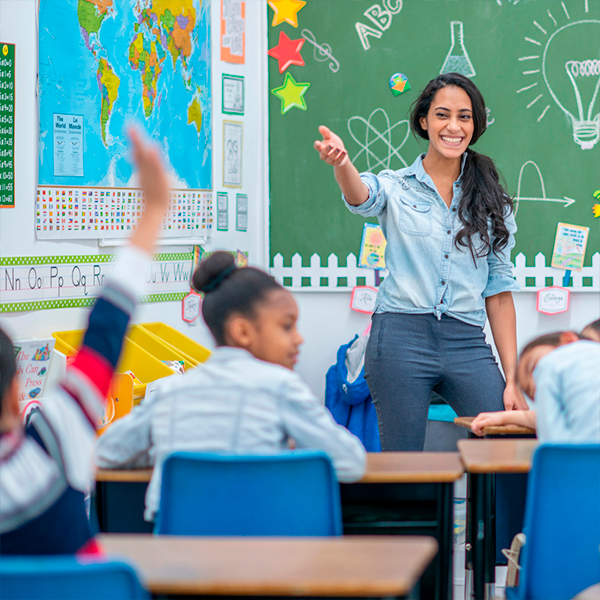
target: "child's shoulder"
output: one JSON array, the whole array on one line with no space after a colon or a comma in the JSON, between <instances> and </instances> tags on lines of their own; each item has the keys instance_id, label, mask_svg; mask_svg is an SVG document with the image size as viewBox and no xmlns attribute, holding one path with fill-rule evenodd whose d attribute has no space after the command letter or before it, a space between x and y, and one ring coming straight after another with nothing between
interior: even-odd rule
<instances>
[{"instance_id":1,"label":"child's shoulder","mask_svg":"<svg viewBox=\"0 0 600 600\"><path fill-rule=\"evenodd\" d=\"M588 364L597 365L600 360L600 343L594 341L584 340L581 340L560 346L541 359L540 362L544 361L545 365L559 371L578 369Z\"/></svg>"}]
</instances>

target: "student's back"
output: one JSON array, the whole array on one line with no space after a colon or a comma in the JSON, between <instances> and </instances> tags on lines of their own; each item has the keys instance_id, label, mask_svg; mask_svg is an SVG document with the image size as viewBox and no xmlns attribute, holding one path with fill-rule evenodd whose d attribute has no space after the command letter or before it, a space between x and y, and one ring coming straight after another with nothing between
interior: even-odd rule
<instances>
[{"instance_id":1,"label":"student's back","mask_svg":"<svg viewBox=\"0 0 600 600\"><path fill-rule=\"evenodd\" d=\"M536 386L535 398L536 404L536 422L538 438L542 441L578 441L600 442L600 343L582 340L560 346L540 359L534 371Z\"/></svg>"},{"instance_id":2,"label":"student's back","mask_svg":"<svg viewBox=\"0 0 600 600\"><path fill-rule=\"evenodd\" d=\"M166 455L175 451L219 451L240 454L273 453L288 447L292 437L297 447L323 450L331 458L338 480L349 481L359 479L365 470L366 452L360 441L345 428L336 424L328 410L316 399L310 390L292 370L302 339L296 329L297 307L292 295L264 272L252 268L236 269L231 255L219 251L202 263L194 277L196 289L207 292L203 304L203 315L219 347L206 363L180 377L173 376L160 383L156 390L128 415L111 425L97 443L96 464L103 468L156 466L146 497L145 519L153 520L158 509L163 461ZM196 274L205 272L198 283Z\"/></svg>"}]
</instances>

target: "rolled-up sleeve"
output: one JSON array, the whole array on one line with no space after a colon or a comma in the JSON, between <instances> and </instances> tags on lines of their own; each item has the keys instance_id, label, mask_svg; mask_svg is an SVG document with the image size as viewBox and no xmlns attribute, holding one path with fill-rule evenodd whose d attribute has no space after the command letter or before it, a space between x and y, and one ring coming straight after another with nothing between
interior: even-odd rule
<instances>
[{"instance_id":1,"label":"rolled-up sleeve","mask_svg":"<svg viewBox=\"0 0 600 600\"><path fill-rule=\"evenodd\" d=\"M377 175L367 172L360 175L362 181L369 188L369 197L365 202L359 205L353 205L348 202L343 194L342 198L350 212L361 215L365 217L376 217L385 211L389 195L397 183L396 175L390 170L386 170Z\"/></svg>"},{"instance_id":2,"label":"rolled-up sleeve","mask_svg":"<svg viewBox=\"0 0 600 600\"><path fill-rule=\"evenodd\" d=\"M515 240L514 235L517 230L517 225L512 211L505 219L505 223L509 233L509 237L507 245L497 254L491 250L487 258L488 266L488 281L482 295L485 298L509 291L519 291L520 287L514 278L513 271L513 266L510 259L511 251L515 245Z\"/></svg>"}]
</instances>

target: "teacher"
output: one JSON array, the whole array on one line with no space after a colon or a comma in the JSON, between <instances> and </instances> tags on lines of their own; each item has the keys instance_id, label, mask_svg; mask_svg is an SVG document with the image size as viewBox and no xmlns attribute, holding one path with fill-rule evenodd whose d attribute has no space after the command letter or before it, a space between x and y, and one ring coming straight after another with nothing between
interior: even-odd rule
<instances>
[{"instance_id":1,"label":"teacher","mask_svg":"<svg viewBox=\"0 0 600 600\"><path fill-rule=\"evenodd\" d=\"M428 151L407 168L360 174L349 159L342 140L325 126L318 128L323 139L313 144L321 159L334 167L335 177L349 211L366 217L377 216L387 241L386 262L389 274L380 286L365 361L365 376L377 411L382 449L386 451L422 451L432 390L440 394L461 417L485 412L528 408L516 382L516 316L511 292L520 289L512 275L510 256L516 230L512 201L500 182L499 175L491 158L469 149L486 131L487 117L483 95L469 79L455 72L438 76L429 82L413 105L409 123L414 134L429 141ZM506 380L504 380L483 331L487 314Z\"/></svg>"}]
</instances>

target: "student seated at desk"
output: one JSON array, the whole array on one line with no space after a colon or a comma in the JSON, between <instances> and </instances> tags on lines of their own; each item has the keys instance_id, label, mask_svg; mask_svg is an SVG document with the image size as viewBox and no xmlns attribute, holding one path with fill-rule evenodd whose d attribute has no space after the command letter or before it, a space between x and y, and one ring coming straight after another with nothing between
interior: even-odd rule
<instances>
[{"instance_id":1,"label":"student seated at desk","mask_svg":"<svg viewBox=\"0 0 600 600\"><path fill-rule=\"evenodd\" d=\"M293 296L266 273L256 268L236 268L232 254L217 252L201 262L193 277L193 287L206 295L201 308L203 317L219 347L205 363L179 377L169 377L158 384L157 389L130 413L110 426L96 444L96 464L102 468L156 466L146 495L145 519L152 522L158 509L163 461L167 455L175 451L222 452L241 454L266 454L289 448L289 438L293 439L297 448L319 449L329 454L339 481L355 481L364 474L367 453L360 441L344 427L336 424L328 410L318 402L306 384L292 371L302 339L296 328L298 310Z\"/></svg>"},{"instance_id":2,"label":"student seated at desk","mask_svg":"<svg viewBox=\"0 0 600 600\"><path fill-rule=\"evenodd\" d=\"M536 429L538 438L542 441L571 442L600 442L600 344L594 341L581 339L576 332L567 331L543 335L526 345L521 354L518 366L518 378L523 391L535 401L537 411L507 411L499 413L481 413L471 424L472 430L478 435L483 435L483 428L496 425L514 424Z\"/></svg>"},{"instance_id":3,"label":"student seated at desk","mask_svg":"<svg viewBox=\"0 0 600 600\"><path fill-rule=\"evenodd\" d=\"M8 336L0 329L0 554L71 554L77 552L96 552L100 549L95 543L85 508L84 497L94 479L92 459L94 439L129 320L139 294L144 292L145 274L160 226L169 201L167 179L156 151L143 145L135 132L130 131L134 154L146 200L146 209L128 247L121 254L120 260L109 277L91 313L81 349L67 370L65 381L27 412L24 431L19 410L19 386L17 378L14 348Z\"/></svg>"}]
</instances>

